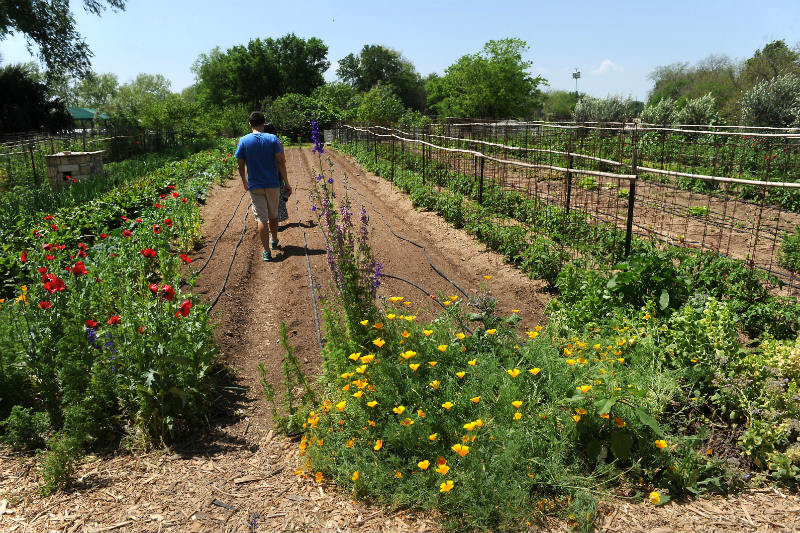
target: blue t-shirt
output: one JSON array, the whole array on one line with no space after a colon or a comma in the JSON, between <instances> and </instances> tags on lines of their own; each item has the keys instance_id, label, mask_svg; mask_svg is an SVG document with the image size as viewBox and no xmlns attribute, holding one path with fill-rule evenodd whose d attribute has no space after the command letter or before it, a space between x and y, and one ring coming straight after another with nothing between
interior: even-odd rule
<instances>
[{"instance_id":1,"label":"blue t-shirt","mask_svg":"<svg viewBox=\"0 0 800 533\"><path fill-rule=\"evenodd\" d=\"M276 135L265 133L251 133L240 138L235 154L237 158L246 160L248 187L251 190L262 188L276 188L280 186L280 179L275 159L275 154L284 152Z\"/></svg>"}]
</instances>

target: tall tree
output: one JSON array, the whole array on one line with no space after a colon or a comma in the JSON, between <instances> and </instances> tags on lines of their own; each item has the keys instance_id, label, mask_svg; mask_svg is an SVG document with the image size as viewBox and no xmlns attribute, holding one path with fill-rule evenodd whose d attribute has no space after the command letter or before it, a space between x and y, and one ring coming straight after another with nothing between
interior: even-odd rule
<instances>
[{"instance_id":1,"label":"tall tree","mask_svg":"<svg viewBox=\"0 0 800 533\"><path fill-rule=\"evenodd\" d=\"M38 47L38 54L49 70L58 73L68 72L81 77L89 71L92 52L75 27L75 21L69 7L69 0L0 0L0 40L18 32L26 36L29 51L35 43ZM127 0L83 0L84 10L99 16L108 6L115 10L124 10Z\"/></svg>"},{"instance_id":2,"label":"tall tree","mask_svg":"<svg viewBox=\"0 0 800 533\"><path fill-rule=\"evenodd\" d=\"M425 109L425 98L424 83L411 62L403 57L398 51L379 45L365 45L358 55L349 54L339 61L339 67L336 72L338 77L361 92L367 92L378 84L391 85L396 94L402 101L404 105L413 109Z\"/></svg>"},{"instance_id":3,"label":"tall tree","mask_svg":"<svg viewBox=\"0 0 800 533\"><path fill-rule=\"evenodd\" d=\"M75 90L78 103L83 107L96 108L107 111L115 98L119 90L119 85L117 76L112 73L97 74L93 72L89 72L77 85Z\"/></svg>"},{"instance_id":4,"label":"tall tree","mask_svg":"<svg viewBox=\"0 0 800 533\"><path fill-rule=\"evenodd\" d=\"M283 94L291 92L308 95L317 87L324 84L324 73L330 64L327 60L327 46L318 38L302 39L291 33L277 39L268 38L264 40L257 38L248 42L247 46L237 45L224 52L217 47L208 54L201 54L195 62L192 68L197 80L197 96L205 102L214 105L245 104L253 108L263 105L264 101L273 99Z\"/></svg>"},{"instance_id":5,"label":"tall tree","mask_svg":"<svg viewBox=\"0 0 800 533\"><path fill-rule=\"evenodd\" d=\"M514 38L498 40L488 41L481 52L461 57L455 64L447 68L443 77L430 79L429 84L428 104L441 115L467 117L500 118L527 118L542 104L539 86L547 83L542 77L534 77L528 72L533 63L523 59L522 54L528 50L527 42Z\"/></svg>"},{"instance_id":6,"label":"tall tree","mask_svg":"<svg viewBox=\"0 0 800 533\"><path fill-rule=\"evenodd\" d=\"M777 40L767 44L761 49L756 51L752 57L746 60L743 66L741 75L744 86L749 88L761 82L769 81L779 75L789 73L800 74L800 51L788 47L784 40Z\"/></svg>"},{"instance_id":7,"label":"tall tree","mask_svg":"<svg viewBox=\"0 0 800 533\"><path fill-rule=\"evenodd\" d=\"M138 121L140 114L151 107L168 99L171 95L170 88L171 82L161 74L151 74L139 73L135 79L120 86L113 103L115 113L134 121Z\"/></svg>"},{"instance_id":8,"label":"tall tree","mask_svg":"<svg viewBox=\"0 0 800 533\"><path fill-rule=\"evenodd\" d=\"M54 131L70 127L72 120L60 99L48 99L46 85L37 80L24 65L9 65L0 68L0 93L3 97L0 101L0 133L6 133L37 130L44 128Z\"/></svg>"}]
</instances>

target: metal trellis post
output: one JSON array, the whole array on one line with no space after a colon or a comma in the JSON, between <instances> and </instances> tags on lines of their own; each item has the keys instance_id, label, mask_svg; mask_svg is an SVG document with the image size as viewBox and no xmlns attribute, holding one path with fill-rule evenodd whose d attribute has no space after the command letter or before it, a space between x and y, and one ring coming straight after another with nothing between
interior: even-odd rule
<instances>
[{"instance_id":1,"label":"metal trellis post","mask_svg":"<svg viewBox=\"0 0 800 533\"><path fill-rule=\"evenodd\" d=\"M628 209L626 226L625 249L625 258L630 254L633 228L633 223L637 178L635 177L630 180L629 188ZM635 176L637 175L638 153L638 120L634 125L632 140L631 173Z\"/></svg>"}]
</instances>

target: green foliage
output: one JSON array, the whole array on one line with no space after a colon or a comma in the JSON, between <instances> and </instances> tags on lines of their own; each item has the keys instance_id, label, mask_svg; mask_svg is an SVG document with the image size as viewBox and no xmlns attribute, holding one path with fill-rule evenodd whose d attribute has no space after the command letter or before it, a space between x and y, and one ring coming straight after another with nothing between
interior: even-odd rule
<instances>
[{"instance_id":1,"label":"green foliage","mask_svg":"<svg viewBox=\"0 0 800 533\"><path fill-rule=\"evenodd\" d=\"M406 111L400 98L396 95L391 87L386 85L377 85L363 95L360 104L356 112L358 120L380 125L390 125L398 122L400 118Z\"/></svg>"},{"instance_id":2,"label":"green foliage","mask_svg":"<svg viewBox=\"0 0 800 533\"><path fill-rule=\"evenodd\" d=\"M315 88L324 84L323 75L330 64L327 58L328 47L319 39L314 36L306 40L290 33L277 39L269 38L263 40L259 38L251 39L246 46L236 45L223 52L219 47L199 56L192 68L197 78L197 98L206 105L222 106L234 104L247 105L251 110L261 107L265 101L290 93L309 95Z\"/></svg>"},{"instance_id":3,"label":"green foliage","mask_svg":"<svg viewBox=\"0 0 800 533\"><path fill-rule=\"evenodd\" d=\"M38 56L52 72L71 72L80 76L89 71L92 52L76 29L74 18L69 8L69 2L64 0L30 0L22 2L3 2L2 11L0 15L0 40L10 34L19 33L24 34L29 43L35 43L39 50ZM106 8L106 4L114 10L125 8L126 0L83 0L84 10L99 16Z\"/></svg>"},{"instance_id":4,"label":"green foliage","mask_svg":"<svg viewBox=\"0 0 800 533\"><path fill-rule=\"evenodd\" d=\"M267 121L273 124L280 135L284 135L293 140L297 139L310 140L311 122L315 119L321 128L329 128L338 118L335 108L323 101L296 93L288 93L274 100L265 110Z\"/></svg>"},{"instance_id":5,"label":"green foliage","mask_svg":"<svg viewBox=\"0 0 800 533\"><path fill-rule=\"evenodd\" d=\"M72 481L77 462L81 455L80 444L73 438L62 435L56 435L47 442L47 451L41 454L39 467L41 479L40 491L45 496L49 495L57 490L69 487Z\"/></svg>"},{"instance_id":6,"label":"green foliage","mask_svg":"<svg viewBox=\"0 0 800 533\"><path fill-rule=\"evenodd\" d=\"M428 83L428 106L442 116L494 118L529 118L541 105L541 93L539 86L546 82L540 77L532 77L528 72L532 63L522 58L529 48L526 42L515 38L488 41L480 52L463 56L454 64L447 68L443 77L431 79ZM503 91L497 91L497 87L503 87Z\"/></svg>"},{"instance_id":7,"label":"green foliage","mask_svg":"<svg viewBox=\"0 0 800 533\"><path fill-rule=\"evenodd\" d=\"M37 412L30 408L25 408L19 405L14 405L8 417L0 423L3 432L0 436L0 441L16 449L23 449L34 450L43 446L47 435L50 429L50 418L46 412Z\"/></svg>"},{"instance_id":8,"label":"green foliage","mask_svg":"<svg viewBox=\"0 0 800 533\"><path fill-rule=\"evenodd\" d=\"M381 45L365 45L358 55L349 54L339 61L339 67L336 72L339 78L360 92L367 93L379 85L388 85L399 98L403 106L419 111L425 108L425 92L423 83L413 64L396 51Z\"/></svg>"},{"instance_id":9,"label":"green foliage","mask_svg":"<svg viewBox=\"0 0 800 533\"><path fill-rule=\"evenodd\" d=\"M710 92L705 95L697 98L690 98L683 101L683 105L674 109L672 116L672 123L679 124L704 125L712 125L720 121L718 112L716 108L716 102L714 96Z\"/></svg>"},{"instance_id":10,"label":"green foliage","mask_svg":"<svg viewBox=\"0 0 800 533\"><path fill-rule=\"evenodd\" d=\"M800 126L800 74L787 73L759 83L742 96L741 122L746 125L780 127Z\"/></svg>"},{"instance_id":11,"label":"green foliage","mask_svg":"<svg viewBox=\"0 0 800 533\"><path fill-rule=\"evenodd\" d=\"M578 100L578 96L573 92L557 90L553 90L544 92L544 101L542 111L547 120L571 120L574 108Z\"/></svg>"},{"instance_id":12,"label":"green foliage","mask_svg":"<svg viewBox=\"0 0 800 533\"><path fill-rule=\"evenodd\" d=\"M573 119L577 122L630 122L632 119L640 114L643 108L643 104L630 98L623 99L617 96L611 96L604 98L596 98L588 96L583 96L575 105L573 111Z\"/></svg>"},{"instance_id":13,"label":"green foliage","mask_svg":"<svg viewBox=\"0 0 800 533\"><path fill-rule=\"evenodd\" d=\"M58 131L72 124L72 118L68 113L63 102L57 99L49 99L47 85L34 78L23 65L7 65L0 67L0 91L3 95L0 105L0 134L44 129L54 132Z\"/></svg>"},{"instance_id":14,"label":"green foliage","mask_svg":"<svg viewBox=\"0 0 800 533\"><path fill-rule=\"evenodd\" d=\"M781 266L792 272L800 272L800 226L798 226L793 233L788 233L782 238L778 259Z\"/></svg>"}]
</instances>

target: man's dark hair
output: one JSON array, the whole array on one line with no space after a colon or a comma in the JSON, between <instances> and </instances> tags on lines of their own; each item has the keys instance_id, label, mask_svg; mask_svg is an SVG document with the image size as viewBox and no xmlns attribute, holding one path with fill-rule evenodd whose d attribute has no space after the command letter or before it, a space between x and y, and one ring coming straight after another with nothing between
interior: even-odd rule
<instances>
[{"instance_id":1,"label":"man's dark hair","mask_svg":"<svg viewBox=\"0 0 800 533\"><path fill-rule=\"evenodd\" d=\"M252 126L259 126L264 125L266 121L265 117L263 113L258 111L255 111L250 114L249 119L249 124Z\"/></svg>"}]
</instances>

